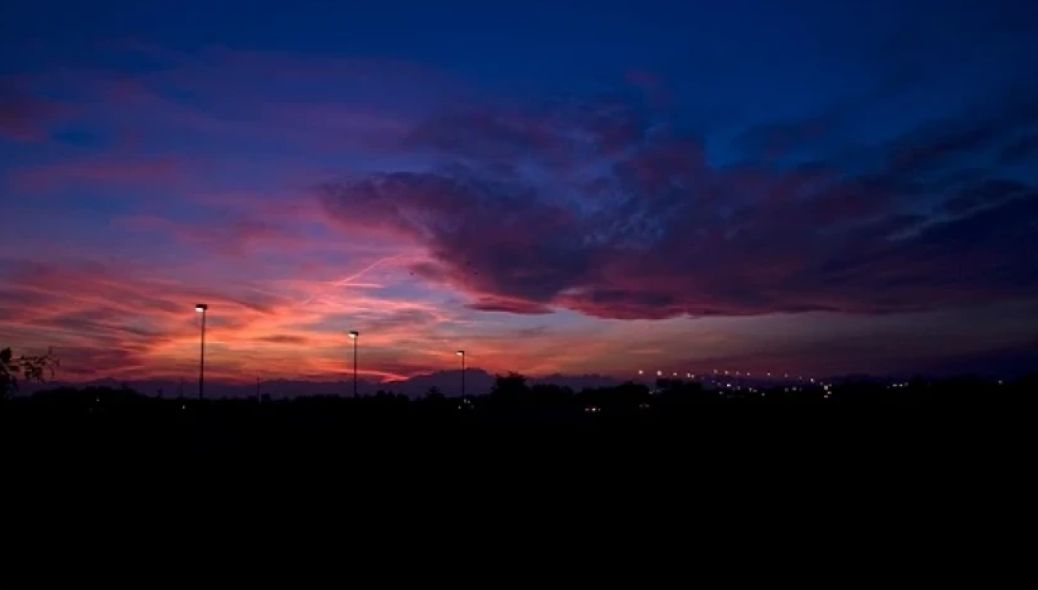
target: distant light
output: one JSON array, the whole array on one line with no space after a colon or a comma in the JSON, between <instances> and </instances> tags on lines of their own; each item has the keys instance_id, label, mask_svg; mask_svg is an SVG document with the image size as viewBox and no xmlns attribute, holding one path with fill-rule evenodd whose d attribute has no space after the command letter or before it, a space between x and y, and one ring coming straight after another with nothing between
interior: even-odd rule
<instances>
[{"instance_id":1,"label":"distant light","mask_svg":"<svg viewBox=\"0 0 1038 590\"><path fill-rule=\"evenodd\" d=\"M656 373L657 376L662 376L662 372L661 370L657 370Z\"/></svg>"},{"instance_id":2,"label":"distant light","mask_svg":"<svg viewBox=\"0 0 1038 590\"><path fill-rule=\"evenodd\" d=\"M638 375L643 375L644 373L644 371L640 369L638 371Z\"/></svg>"},{"instance_id":3,"label":"distant light","mask_svg":"<svg viewBox=\"0 0 1038 590\"><path fill-rule=\"evenodd\" d=\"M459 350L455 352L457 356L463 356L465 355L465 351L463 350Z\"/></svg>"},{"instance_id":4,"label":"distant light","mask_svg":"<svg viewBox=\"0 0 1038 590\"><path fill-rule=\"evenodd\" d=\"M676 374L678 373L674 372L673 371L672 376L676 377L678 375Z\"/></svg>"},{"instance_id":5,"label":"distant light","mask_svg":"<svg viewBox=\"0 0 1038 590\"><path fill-rule=\"evenodd\" d=\"M359 337L359 332L354 330L352 330L348 332L348 334L351 339L355 339Z\"/></svg>"},{"instance_id":6,"label":"distant light","mask_svg":"<svg viewBox=\"0 0 1038 590\"><path fill-rule=\"evenodd\" d=\"M195 307L196 312L202 313L203 312L207 310L208 306L207 304L201 303L197 303Z\"/></svg>"}]
</instances>

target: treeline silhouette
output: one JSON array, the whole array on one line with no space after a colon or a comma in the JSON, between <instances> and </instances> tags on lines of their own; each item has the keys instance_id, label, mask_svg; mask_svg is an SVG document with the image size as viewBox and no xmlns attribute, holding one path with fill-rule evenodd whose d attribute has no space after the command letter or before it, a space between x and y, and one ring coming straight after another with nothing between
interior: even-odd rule
<instances>
[{"instance_id":1,"label":"treeline silhouette","mask_svg":"<svg viewBox=\"0 0 1038 590\"><path fill-rule=\"evenodd\" d=\"M1038 376L1032 375L1010 382L970 378L935 380L915 379L898 388L869 379L841 383L828 390L818 387L761 386L737 391L710 389L695 381L660 378L653 387L634 383L579 391L552 385L529 385L526 378L515 373L499 376L490 392L460 398L433 391L418 400L387 392L357 398L330 396L204 400L149 397L127 388L59 388L5 400L0 410L6 438L3 448L71 455L102 450L108 454L155 453L189 456L224 452L253 457L347 449L354 461L384 453L433 453L437 448L481 452L490 448L524 450L571 443L609 448L653 447L660 453L677 453L692 448L698 455L709 449L720 456L742 449L818 452L827 449L879 449L943 438L948 446L983 436L1010 445L1029 431L1038 406Z\"/></svg>"},{"instance_id":2,"label":"treeline silhouette","mask_svg":"<svg viewBox=\"0 0 1038 590\"><path fill-rule=\"evenodd\" d=\"M931 380L918 377L892 387L884 381L864 379L843 382L827 391L820 385L761 385L734 390L709 388L694 380L660 378L652 385L630 382L613 387L586 388L576 392L570 387L547 384L530 385L526 377L516 372L498 376L490 392L462 397L447 395L434 386L423 398L413 399L387 390L360 397L326 395L283 397L266 393L259 397L198 400L186 397L146 396L125 385L120 388L89 386L80 388L64 386L37 392L30 396L9 398L0 408L16 413L52 412L90 416L201 412L221 416L239 412L250 415L295 414L424 415L434 419L450 415L479 419L566 420L645 416L658 417L688 409L704 410L725 407L741 410L753 408L847 408L922 409L933 410L1033 407L1038 393L1038 372L1010 381L970 377Z\"/></svg>"}]
</instances>

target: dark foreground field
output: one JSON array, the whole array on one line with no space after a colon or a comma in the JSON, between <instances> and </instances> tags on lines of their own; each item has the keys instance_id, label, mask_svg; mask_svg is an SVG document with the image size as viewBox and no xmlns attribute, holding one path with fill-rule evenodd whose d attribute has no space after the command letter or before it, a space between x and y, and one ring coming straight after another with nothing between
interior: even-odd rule
<instances>
[{"instance_id":1,"label":"dark foreground field","mask_svg":"<svg viewBox=\"0 0 1038 590\"><path fill-rule=\"evenodd\" d=\"M461 399L434 395L418 401L387 394L356 399L327 397L280 400L192 400L147 398L125 389L60 389L8 401L2 406L3 446L10 461L63 465L138 463L144 469L160 465L183 468L210 464L299 466L314 462L325 466L329 474L402 466L468 473L530 473L557 470L563 475L646 471L657 477L686 481L726 470L735 478L757 478L763 487L789 481L795 476L861 478L869 486L868 475L921 479L928 473L1000 479L1027 471L1038 441L1038 389L1032 379L1006 383L966 380L934 382L916 381L899 390L872 383L843 384L828 394L821 389L789 392L782 387L750 393L706 391L693 383L661 381L655 389L632 385L574 393L562 388L505 383L489 395Z\"/></svg>"},{"instance_id":2,"label":"dark foreground field","mask_svg":"<svg viewBox=\"0 0 1038 590\"><path fill-rule=\"evenodd\" d=\"M437 396L415 401L394 397L187 401L146 398L124 390L60 390L7 401L2 411L4 463L20 491L38 492L65 508L95 494L105 501L148 502L235 510L250 505L266 515L274 506L322 522L333 505L357 520L373 519L384 527L410 527L416 514L437 519L439 528L474 520L498 534L539 522L541 527L577 526L581 532L660 542L674 538L674 548L692 540L736 551L848 552L849 543L860 543L876 554L853 553L880 567L902 558L924 569L929 582L969 575L994 587L1025 587L1032 573L1038 439L1038 406L1034 379L1003 384L974 380L919 382L895 391L876 384L843 384L826 397L823 391L767 391L767 395L722 395L690 383L662 382L653 392L639 385L577 393L550 387L506 386L467 401ZM942 549L931 562L925 554L946 542L973 557L961 560ZM541 544L562 541L542 528L531 531Z\"/></svg>"}]
</instances>

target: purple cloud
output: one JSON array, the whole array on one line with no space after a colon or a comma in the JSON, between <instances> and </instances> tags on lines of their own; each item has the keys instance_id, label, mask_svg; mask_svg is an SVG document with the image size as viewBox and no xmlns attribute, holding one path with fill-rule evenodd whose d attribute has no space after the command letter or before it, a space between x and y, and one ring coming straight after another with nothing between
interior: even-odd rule
<instances>
[{"instance_id":1,"label":"purple cloud","mask_svg":"<svg viewBox=\"0 0 1038 590\"><path fill-rule=\"evenodd\" d=\"M0 137L18 141L38 141L46 138L46 127L66 110L63 106L55 101L24 92L8 81L0 80Z\"/></svg>"},{"instance_id":2,"label":"purple cloud","mask_svg":"<svg viewBox=\"0 0 1038 590\"><path fill-rule=\"evenodd\" d=\"M600 118L474 113L465 124L456 116L419 126L413 138L442 155L444 165L427 172L391 172L371 174L322 187L322 200L332 219L354 231L386 232L424 247L432 260L418 269L423 277L455 286L472 296L475 309L539 314L558 306L609 318L658 318L684 315L745 315L816 310L886 313L1017 297L1038 285L1038 256L1031 236L1038 234L1038 193L1028 179L1003 177L996 155L1014 142L1019 132L1038 125L1032 108L1019 108L992 117L965 115L951 124L928 126L874 150L871 169L851 173L836 161L785 167L749 161L735 166L712 165L698 142L649 123L614 134L599 130ZM961 167L963 157L983 165ZM626 125L634 125L638 118L623 116Z\"/></svg>"}]
</instances>

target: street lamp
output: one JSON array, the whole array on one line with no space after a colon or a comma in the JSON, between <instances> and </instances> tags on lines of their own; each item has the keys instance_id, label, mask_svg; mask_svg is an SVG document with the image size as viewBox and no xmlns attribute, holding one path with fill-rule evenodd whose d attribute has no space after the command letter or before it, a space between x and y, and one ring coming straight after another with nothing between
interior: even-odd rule
<instances>
[{"instance_id":1,"label":"street lamp","mask_svg":"<svg viewBox=\"0 0 1038 590\"><path fill-rule=\"evenodd\" d=\"M461 358L461 394L463 398L465 395L465 374L466 370L465 359L465 350L457 350L455 354Z\"/></svg>"},{"instance_id":2,"label":"street lamp","mask_svg":"<svg viewBox=\"0 0 1038 590\"><path fill-rule=\"evenodd\" d=\"M359 331L351 330L348 334L353 343L353 395L355 399L357 395L357 343L359 335Z\"/></svg>"},{"instance_id":3,"label":"street lamp","mask_svg":"<svg viewBox=\"0 0 1038 590\"><path fill-rule=\"evenodd\" d=\"M208 307L208 305L204 303L198 303L195 307L196 312L201 313L201 335L200 356L199 379L199 400L202 400L204 396L204 362L205 340L206 314Z\"/></svg>"}]
</instances>

